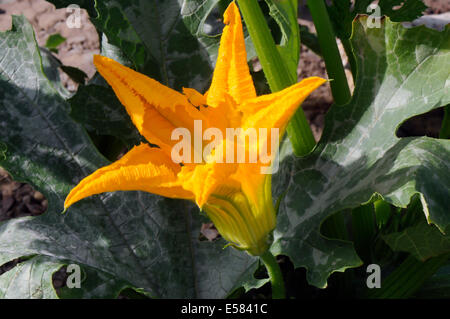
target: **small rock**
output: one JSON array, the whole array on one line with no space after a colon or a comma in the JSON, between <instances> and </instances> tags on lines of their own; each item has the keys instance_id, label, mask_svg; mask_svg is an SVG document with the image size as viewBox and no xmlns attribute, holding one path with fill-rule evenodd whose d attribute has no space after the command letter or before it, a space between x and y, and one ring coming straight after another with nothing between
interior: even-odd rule
<instances>
[{"instance_id":1,"label":"small rock","mask_svg":"<svg viewBox=\"0 0 450 319\"><path fill-rule=\"evenodd\" d=\"M45 197L44 196L41 192L37 191L35 191L33 195L34 199L38 201L42 201Z\"/></svg>"},{"instance_id":2,"label":"small rock","mask_svg":"<svg viewBox=\"0 0 450 319\"><path fill-rule=\"evenodd\" d=\"M200 231L202 235L206 237L209 240L207 241L212 241L218 238L219 234L213 223L205 223L207 224L202 224L201 231Z\"/></svg>"}]
</instances>

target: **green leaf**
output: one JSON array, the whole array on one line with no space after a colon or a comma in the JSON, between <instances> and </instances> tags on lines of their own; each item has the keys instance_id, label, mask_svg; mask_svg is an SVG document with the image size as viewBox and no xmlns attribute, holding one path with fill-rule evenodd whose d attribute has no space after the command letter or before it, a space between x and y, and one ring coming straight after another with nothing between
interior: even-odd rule
<instances>
[{"instance_id":1,"label":"green leaf","mask_svg":"<svg viewBox=\"0 0 450 319\"><path fill-rule=\"evenodd\" d=\"M285 155L286 151L282 150L284 158L278 174L274 179L275 198L289 187L280 208L273 252L290 256L296 267L306 267L308 282L319 287L325 287L327 278L331 273L360 265L360 261L350 242L331 240L321 235L319 231L322 221L334 213L368 202L375 194L379 194L388 202L399 207L406 207L414 193L420 194L428 222L434 224L443 232L450 224L450 215L448 211L448 199L450 195L450 145L450 141L423 137L396 138L395 131L400 124L409 118L449 103L450 42L449 27L440 32L422 27L407 29L400 24L384 20L380 28L367 28L367 17L362 17L354 22L352 41L358 64L358 73L354 95L349 104L342 106L333 106L326 116L325 127L321 140L311 155L305 158L297 158Z\"/></svg>"},{"instance_id":2,"label":"green leaf","mask_svg":"<svg viewBox=\"0 0 450 319\"><path fill-rule=\"evenodd\" d=\"M359 14L375 14L374 10L368 8L371 3L375 1L371 0L356 0L352 9L351 0L335 0L328 7L329 14L334 26L335 31L337 36L342 39L346 39L350 38L352 31L352 20ZM422 0L380 0L378 4L380 11L380 15L384 15L388 17L393 21L398 22L402 22L411 21L421 16L427 7Z\"/></svg>"},{"instance_id":3,"label":"green leaf","mask_svg":"<svg viewBox=\"0 0 450 319\"><path fill-rule=\"evenodd\" d=\"M0 276L0 299L54 299L58 298L55 290L52 284L52 275L64 265L50 258L42 256L37 256L20 263L10 270Z\"/></svg>"},{"instance_id":4,"label":"green leaf","mask_svg":"<svg viewBox=\"0 0 450 319\"><path fill-rule=\"evenodd\" d=\"M424 283L420 290L415 293L413 297L424 299L446 299L450 298L450 261L443 266L430 278Z\"/></svg>"},{"instance_id":5,"label":"green leaf","mask_svg":"<svg viewBox=\"0 0 450 319\"><path fill-rule=\"evenodd\" d=\"M49 80L50 80L52 84L57 90L60 95L65 98L70 98L71 94L63 85L60 78L59 69L62 65L61 61L58 59L48 50L46 48L40 47L40 51L44 72Z\"/></svg>"},{"instance_id":6,"label":"green leaf","mask_svg":"<svg viewBox=\"0 0 450 319\"><path fill-rule=\"evenodd\" d=\"M448 252L450 252L450 236L442 234L434 225L428 225L425 220L425 219L417 225L409 227L402 231L389 234L382 236L383 240L389 245L392 250L397 251L402 251L410 253L419 260L424 261L432 257L438 256Z\"/></svg>"},{"instance_id":7,"label":"green leaf","mask_svg":"<svg viewBox=\"0 0 450 319\"><path fill-rule=\"evenodd\" d=\"M98 1L96 5L98 16L93 22L101 32L105 34L110 43L120 48L137 69L158 80L164 84L179 90L182 86L205 90L212 74L212 67L207 50L197 38L193 36L183 19L185 12L190 15L189 8L193 5L188 3L181 8L180 4L177 0L155 1L136 0L131 2L109 0L107 1ZM217 1L206 1L212 4Z\"/></svg>"},{"instance_id":8,"label":"green leaf","mask_svg":"<svg viewBox=\"0 0 450 319\"><path fill-rule=\"evenodd\" d=\"M99 271L99 276L106 274L135 288L141 288L153 297L170 298L223 298L245 283L249 287L260 283L252 276L258 265L257 259L231 248L223 249L226 241L205 242L199 240L200 228L204 218L198 214L198 209L188 202L168 199L142 192L113 192L91 197L76 204L64 215L60 214L66 195L81 179L108 163L96 150L82 127L70 118L68 104L58 93L43 71L42 62L31 25L22 17L13 16L13 30L0 33L0 51L4 53L0 70L0 141L1 149L0 165L10 172L15 179L28 182L45 195L49 203L47 212L37 217L27 217L9 220L0 224L0 265L21 256L38 255L76 264Z\"/></svg>"},{"instance_id":9,"label":"green leaf","mask_svg":"<svg viewBox=\"0 0 450 319\"><path fill-rule=\"evenodd\" d=\"M188 1L182 5L176 0L158 0L154 1L140 0L127 1L111 0L96 1L95 6L97 16L91 20L100 32L106 36L109 43L118 47L137 70L148 75L166 85L178 90L183 87L191 87L205 91L212 74L212 62L209 58L208 48L200 40L200 30L195 37L190 31L206 19L206 15L219 0L202 1L201 6L199 1L194 0ZM89 8L92 4L83 0L69 2L79 5L84 8ZM212 50L216 52L219 39L217 38L207 45L212 46ZM69 1L57 1L51 1L58 6L66 6Z\"/></svg>"},{"instance_id":10,"label":"green leaf","mask_svg":"<svg viewBox=\"0 0 450 319\"><path fill-rule=\"evenodd\" d=\"M73 80L77 83L80 84L85 84L87 78L88 78L87 74L83 71L75 67L68 66L64 65L61 65L61 69Z\"/></svg>"},{"instance_id":11,"label":"green leaf","mask_svg":"<svg viewBox=\"0 0 450 319\"><path fill-rule=\"evenodd\" d=\"M102 48L102 54L106 53L103 45L108 45L106 51L111 50L111 45L121 50L115 52L115 56L122 56L122 60L129 61L132 67L170 87L179 90L183 87L195 88L201 92L205 92L212 77L213 67L216 61L221 32L223 27L222 18L217 9L219 0L188 0L181 3L176 0L162 0L150 1L144 0L122 1L117 0L97 1L95 8L97 15L91 12L92 1L78 0L69 1L61 0L49 0L58 7L63 7L73 3L87 9L90 13L91 19L98 31L103 33ZM249 36L245 37L248 60L256 55Z\"/></svg>"},{"instance_id":12,"label":"green leaf","mask_svg":"<svg viewBox=\"0 0 450 319\"><path fill-rule=\"evenodd\" d=\"M115 299L119 296L120 292L130 285L126 282L121 280L112 275L89 267L84 266L80 269L82 273L81 277L80 288L75 287L71 288L64 286L58 290L58 296L62 299Z\"/></svg>"},{"instance_id":13,"label":"green leaf","mask_svg":"<svg viewBox=\"0 0 450 319\"><path fill-rule=\"evenodd\" d=\"M423 12L427 9L427 7L422 0L411 0L407 1L401 0L381 0L379 4L382 14L387 16L393 21L398 22L411 21L421 16ZM401 6L398 9L397 6Z\"/></svg>"},{"instance_id":14,"label":"green leaf","mask_svg":"<svg viewBox=\"0 0 450 319\"><path fill-rule=\"evenodd\" d=\"M108 57L128 67L132 67L132 63L126 56L119 47L116 46L108 42L108 40L104 33L103 35L102 33L101 46L101 55ZM98 76L102 79L105 86L109 86L108 85L104 79L100 76Z\"/></svg>"},{"instance_id":15,"label":"green leaf","mask_svg":"<svg viewBox=\"0 0 450 319\"><path fill-rule=\"evenodd\" d=\"M71 108L71 117L82 124L87 130L92 131L100 135L111 135L116 137L122 141L129 148L140 143L142 139L122 104L118 100L111 88L93 84L86 86L81 86L73 97L69 101Z\"/></svg>"},{"instance_id":16,"label":"green leaf","mask_svg":"<svg viewBox=\"0 0 450 319\"><path fill-rule=\"evenodd\" d=\"M48 37L45 46L46 48L54 52L57 52L57 47L66 41L66 38L63 37L59 34L53 34Z\"/></svg>"}]
</instances>

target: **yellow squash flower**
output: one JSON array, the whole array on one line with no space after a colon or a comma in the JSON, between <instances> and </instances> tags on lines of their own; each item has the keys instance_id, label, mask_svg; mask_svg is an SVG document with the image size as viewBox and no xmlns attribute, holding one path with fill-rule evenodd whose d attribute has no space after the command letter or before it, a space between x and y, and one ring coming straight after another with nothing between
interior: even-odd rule
<instances>
[{"instance_id":1,"label":"yellow squash flower","mask_svg":"<svg viewBox=\"0 0 450 319\"><path fill-rule=\"evenodd\" d=\"M254 163L230 163L218 160L185 161L179 164L172 159L172 152L178 141L172 139L172 134L176 128L185 128L194 136L195 121L201 121L203 129L216 128L225 134L227 128L279 129L280 136L284 133L287 123L301 103L311 92L326 81L317 77L308 78L279 92L257 97L248 66L240 14L233 1L224 14L225 27L221 39L218 57L210 88L207 93L202 94L193 89L183 89L183 94L175 91L144 75L130 69L108 58L96 55L94 59L95 66L113 89L139 131L148 141L160 147L152 147L144 143L133 148L120 159L110 165L99 169L81 181L68 195L64 205L65 209L83 198L104 192L135 190L145 191L167 197L192 200L209 216L222 236L232 245L253 255L262 255L270 245L269 236L277 223L271 195L271 174L261 174L261 167L268 165L259 156ZM245 153L271 144L268 134L265 140L258 139L256 144L246 146ZM225 151L230 142L227 137L217 142L210 155L217 154L221 148ZM192 158L202 153L203 146L194 145Z\"/></svg>"}]
</instances>

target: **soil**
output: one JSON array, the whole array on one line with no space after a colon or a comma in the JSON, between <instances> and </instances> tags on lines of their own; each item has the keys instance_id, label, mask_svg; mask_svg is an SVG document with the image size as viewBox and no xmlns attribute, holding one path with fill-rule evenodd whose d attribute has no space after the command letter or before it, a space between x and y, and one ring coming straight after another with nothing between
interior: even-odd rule
<instances>
[{"instance_id":1,"label":"soil","mask_svg":"<svg viewBox=\"0 0 450 319\"><path fill-rule=\"evenodd\" d=\"M11 15L18 15L23 14L31 23L35 31L38 44L44 46L49 36L58 33L67 39L59 46L57 56L63 64L76 67L82 70L91 78L96 72L92 62L92 55L99 53L99 39L95 28L89 20L87 13L83 11L81 17L81 29L72 29L67 27L66 21L70 13L63 9L56 10L53 5L43 0L0 0L0 31L8 30L11 26ZM25 216L36 216L44 213L49 203L40 192L34 190L30 185L14 181L4 169L0 168L0 222L13 218ZM303 108L312 128L316 141L320 138L323 128L324 116L333 102L328 83L315 91L303 104ZM437 136L443 114L442 108L408 121L398 131L398 136L416 136L420 135ZM302 45L301 52L301 61L298 69L299 79L311 76L327 77L324 63L322 59L306 47ZM450 12L450 2L439 0L425 0L424 2L430 7L425 14L433 14ZM283 267L290 270L283 271L286 276L304 277L303 270L294 270L282 257L280 261ZM300 23L309 27L310 31L314 31L314 26L309 16L306 8L301 8ZM64 285L66 275L64 269L54 275L54 286L58 288ZM70 91L76 91L77 85L63 73L61 73L62 84ZM202 235L211 240L217 235L215 230L210 224L202 228ZM21 260L15 260L0 266L0 275L13 267ZM352 78L343 48L339 45L348 77ZM247 297L254 298L258 294L246 294ZM349 84L353 90L353 83Z\"/></svg>"},{"instance_id":2,"label":"soil","mask_svg":"<svg viewBox=\"0 0 450 319\"><path fill-rule=\"evenodd\" d=\"M32 25L35 31L37 41L39 46L44 46L49 36L55 34L59 34L67 40L59 46L57 56L64 65L76 67L84 71L90 78L94 75L96 71L92 61L92 56L99 53L99 40L98 35L85 10L82 10L80 18L81 28L69 28L66 22L71 13L65 9L58 9L57 11L53 5L43 0L0 0L0 31L4 31L10 29L11 25L11 15L24 15ZM70 91L76 91L77 86L66 74L61 72L61 80L65 87Z\"/></svg>"},{"instance_id":3,"label":"soil","mask_svg":"<svg viewBox=\"0 0 450 319\"><path fill-rule=\"evenodd\" d=\"M427 11L426 9L426 14L439 14L443 13L450 12L450 2L447 0L425 0L423 1L428 7Z\"/></svg>"}]
</instances>

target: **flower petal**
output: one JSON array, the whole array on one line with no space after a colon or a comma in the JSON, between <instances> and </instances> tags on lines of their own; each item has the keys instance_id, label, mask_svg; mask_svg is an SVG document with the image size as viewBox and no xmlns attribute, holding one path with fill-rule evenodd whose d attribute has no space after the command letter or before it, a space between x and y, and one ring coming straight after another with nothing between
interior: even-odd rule
<instances>
[{"instance_id":1,"label":"flower petal","mask_svg":"<svg viewBox=\"0 0 450 319\"><path fill-rule=\"evenodd\" d=\"M242 27L241 16L234 1L228 7L224 14L224 22L226 25L223 31L220 44L216 66L214 72L211 86L208 93L207 100L208 105L216 107L225 101L225 92L228 92L238 104L247 99L256 97L256 93L252 79L249 70L247 62L247 55L245 47L244 36Z\"/></svg>"},{"instance_id":2,"label":"flower petal","mask_svg":"<svg viewBox=\"0 0 450 319\"><path fill-rule=\"evenodd\" d=\"M279 92L261 96L244 102L240 107L241 111L244 113L243 126L245 129L250 128L279 128L281 136L282 135L289 121L300 105L309 95L313 91L323 84L327 80L317 77L310 77Z\"/></svg>"},{"instance_id":3,"label":"flower petal","mask_svg":"<svg viewBox=\"0 0 450 319\"><path fill-rule=\"evenodd\" d=\"M220 163L206 163L208 164L196 165L189 165L182 167L181 171L178 176L183 188L188 191L193 193L195 197L195 201L200 209L206 203L210 196L216 189L220 185L224 183L228 178L232 174L238 169L238 165L234 164ZM239 186L236 182L234 185Z\"/></svg>"},{"instance_id":4,"label":"flower petal","mask_svg":"<svg viewBox=\"0 0 450 319\"><path fill-rule=\"evenodd\" d=\"M120 159L113 163L97 170L93 173L82 180L76 187L72 189L65 201L64 208L66 209L73 204L78 201L89 196L106 192L134 190L139 190L173 198L193 199L193 195L181 187L177 178L177 174L180 170L180 166L176 164L159 148L152 148L146 144L142 144L132 149Z\"/></svg>"},{"instance_id":5,"label":"flower petal","mask_svg":"<svg viewBox=\"0 0 450 319\"><path fill-rule=\"evenodd\" d=\"M171 148L176 142L171 140L172 131L176 128L181 127L186 128L192 131L195 119L203 119L203 117L197 109L191 104L186 96L165 86L160 83L113 60L99 55L94 55L94 63L100 73L112 87L120 101L124 105L134 124L142 135L150 142L158 145L169 154Z\"/></svg>"}]
</instances>

